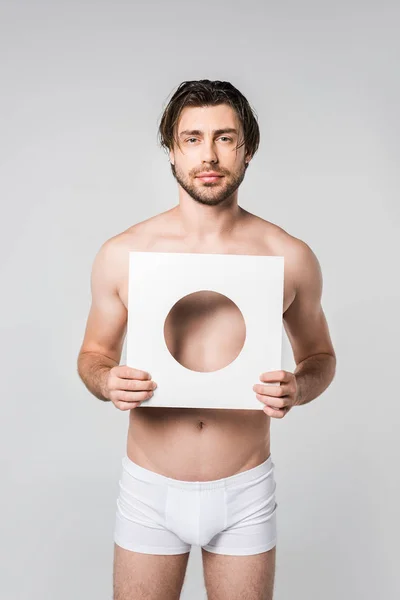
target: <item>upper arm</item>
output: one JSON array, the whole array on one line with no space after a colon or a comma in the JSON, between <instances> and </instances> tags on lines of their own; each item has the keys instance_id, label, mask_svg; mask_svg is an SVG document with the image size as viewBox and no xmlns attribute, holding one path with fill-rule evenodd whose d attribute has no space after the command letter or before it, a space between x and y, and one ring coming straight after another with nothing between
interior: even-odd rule
<instances>
[{"instance_id":1,"label":"upper arm","mask_svg":"<svg viewBox=\"0 0 400 600\"><path fill-rule=\"evenodd\" d=\"M283 315L284 326L293 350L294 359L297 364L312 355L320 353L327 353L335 356L326 319L321 304L323 282L321 269L317 258L309 246L300 240L296 240L293 256L293 268L296 290L295 299Z\"/></svg>"},{"instance_id":2,"label":"upper arm","mask_svg":"<svg viewBox=\"0 0 400 600\"><path fill-rule=\"evenodd\" d=\"M127 311L118 294L118 283L121 271L121 249L115 238L111 238L102 245L94 260L91 275L91 289L92 301L88 317L83 341L80 352L98 352L114 360L119 363L126 331L127 317Z\"/></svg>"}]
</instances>

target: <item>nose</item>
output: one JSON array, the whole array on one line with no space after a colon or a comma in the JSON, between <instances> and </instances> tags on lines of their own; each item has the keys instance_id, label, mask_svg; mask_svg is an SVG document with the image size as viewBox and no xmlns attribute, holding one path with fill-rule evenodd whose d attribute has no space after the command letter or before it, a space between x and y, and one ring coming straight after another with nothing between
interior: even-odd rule
<instances>
[{"instance_id":1,"label":"nose","mask_svg":"<svg viewBox=\"0 0 400 600\"><path fill-rule=\"evenodd\" d=\"M208 141L206 138L202 146L202 162L205 163L216 163L218 162L218 158L213 140Z\"/></svg>"}]
</instances>

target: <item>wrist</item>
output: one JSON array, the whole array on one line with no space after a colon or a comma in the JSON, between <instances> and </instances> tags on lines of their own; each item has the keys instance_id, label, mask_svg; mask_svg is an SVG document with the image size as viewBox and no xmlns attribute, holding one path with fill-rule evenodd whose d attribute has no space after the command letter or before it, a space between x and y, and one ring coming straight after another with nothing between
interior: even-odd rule
<instances>
[{"instance_id":1,"label":"wrist","mask_svg":"<svg viewBox=\"0 0 400 600\"><path fill-rule=\"evenodd\" d=\"M295 374L296 386L296 390L294 400L294 405L296 406L301 405L302 401L302 394L301 383L299 375Z\"/></svg>"},{"instance_id":2,"label":"wrist","mask_svg":"<svg viewBox=\"0 0 400 600\"><path fill-rule=\"evenodd\" d=\"M100 393L103 401L110 401L109 393L109 389L107 384L109 375L109 373L112 367L105 367L101 368L99 375L100 385L99 384L100 389Z\"/></svg>"}]
</instances>

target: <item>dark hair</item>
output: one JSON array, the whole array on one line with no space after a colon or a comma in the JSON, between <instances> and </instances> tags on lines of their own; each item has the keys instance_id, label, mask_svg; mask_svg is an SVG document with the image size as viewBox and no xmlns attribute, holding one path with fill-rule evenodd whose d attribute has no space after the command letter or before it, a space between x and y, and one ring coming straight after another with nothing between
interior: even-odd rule
<instances>
[{"instance_id":1,"label":"dark hair","mask_svg":"<svg viewBox=\"0 0 400 600\"><path fill-rule=\"evenodd\" d=\"M214 106L222 104L228 104L235 110L242 125L244 138L236 149L244 145L246 152L252 157L258 149L260 136L256 113L242 93L227 81L211 81L206 79L197 81L186 81L181 83L176 90L165 108L159 124L158 135L160 145L168 151L172 149L174 140L179 147L179 142L176 136L176 126L183 108L187 106L197 107L204 106Z\"/></svg>"}]
</instances>

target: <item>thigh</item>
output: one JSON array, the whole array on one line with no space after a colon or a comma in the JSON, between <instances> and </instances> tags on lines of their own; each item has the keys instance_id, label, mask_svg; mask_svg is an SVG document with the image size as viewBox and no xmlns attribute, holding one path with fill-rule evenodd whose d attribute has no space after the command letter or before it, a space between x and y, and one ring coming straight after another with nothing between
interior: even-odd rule
<instances>
[{"instance_id":1,"label":"thigh","mask_svg":"<svg viewBox=\"0 0 400 600\"><path fill-rule=\"evenodd\" d=\"M258 554L237 556L212 553L202 548L203 567L205 584L209 600L265 600L272 600L275 576L276 546L271 549Z\"/></svg>"},{"instance_id":2,"label":"thigh","mask_svg":"<svg viewBox=\"0 0 400 600\"><path fill-rule=\"evenodd\" d=\"M113 600L179 600L185 576L189 553L169 555L155 555L136 552L125 549L114 543L113 589Z\"/></svg>"}]
</instances>

